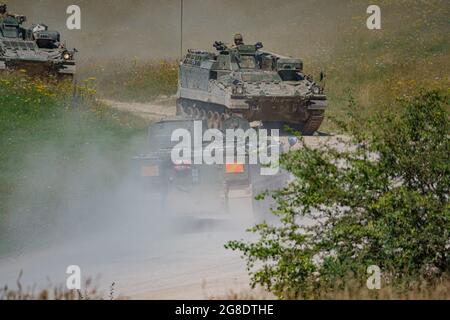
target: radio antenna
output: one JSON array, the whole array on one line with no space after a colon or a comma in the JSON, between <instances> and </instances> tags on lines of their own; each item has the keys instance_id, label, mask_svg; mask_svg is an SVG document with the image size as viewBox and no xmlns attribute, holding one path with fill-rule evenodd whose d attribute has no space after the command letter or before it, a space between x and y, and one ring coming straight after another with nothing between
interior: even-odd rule
<instances>
[{"instance_id":1,"label":"radio antenna","mask_svg":"<svg viewBox=\"0 0 450 320\"><path fill-rule=\"evenodd\" d=\"M183 22L184 14L184 0L181 0L180 23L180 59L184 58L183 57L183 26L184 20Z\"/></svg>"}]
</instances>

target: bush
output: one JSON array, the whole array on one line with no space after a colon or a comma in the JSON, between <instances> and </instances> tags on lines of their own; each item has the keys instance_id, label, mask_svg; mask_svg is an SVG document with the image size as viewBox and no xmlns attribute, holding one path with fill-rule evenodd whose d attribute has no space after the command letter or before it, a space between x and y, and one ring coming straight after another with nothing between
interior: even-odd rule
<instances>
[{"instance_id":1,"label":"bush","mask_svg":"<svg viewBox=\"0 0 450 320\"><path fill-rule=\"evenodd\" d=\"M260 235L256 242L234 241L227 243L226 248L241 251L247 262L253 287L258 284L282 298L317 297L332 289L344 288L351 282L366 283L368 266L375 265L381 267L384 284L406 287L414 281L425 281L429 284L450 272L450 215L448 198L450 181L449 156L450 152L448 111L449 96L435 91L421 93L417 98L400 102L404 108L390 108L401 112L379 114L370 121L370 129L359 121L354 103L350 104L349 121L341 125L350 135L352 141L341 141L345 148L333 146L311 148L305 145L299 150L283 155L282 164L294 175L294 180L285 188L274 193L277 205L274 211L280 221L280 225L259 224L249 231Z\"/></svg>"}]
</instances>

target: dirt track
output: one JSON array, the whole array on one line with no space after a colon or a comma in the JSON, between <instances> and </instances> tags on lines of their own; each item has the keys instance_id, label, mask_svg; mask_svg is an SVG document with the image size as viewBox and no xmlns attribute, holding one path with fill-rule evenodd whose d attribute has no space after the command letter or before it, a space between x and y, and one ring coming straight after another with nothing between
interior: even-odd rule
<instances>
[{"instance_id":1,"label":"dirt track","mask_svg":"<svg viewBox=\"0 0 450 320\"><path fill-rule=\"evenodd\" d=\"M131 233L138 236L126 234L120 239L111 234L112 230L100 230L99 234L86 236L31 253L23 253L0 259L0 280L14 288L19 270L23 270L24 274L21 282L24 287L32 286L45 287L50 279L52 283L65 284L65 270L67 266L75 264L80 266L84 277L99 277L97 284L102 291L108 293L110 284L114 282L116 295L133 299L205 299L215 297L224 297L231 293L249 292L248 281L244 264L236 253L226 251L222 246L227 240L240 239L242 235L235 231L217 229L213 231L193 230L189 233L175 234L169 232L155 236L138 231L134 225Z\"/></svg>"},{"instance_id":2,"label":"dirt track","mask_svg":"<svg viewBox=\"0 0 450 320\"><path fill-rule=\"evenodd\" d=\"M122 102L111 100L106 99L102 99L101 102L112 108L119 110L133 113L147 120L156 121L161 120L169 116L174 116L176 112L175 101L174 103L175 98L166 98L168 99L163 99L150 103L126 102Z\"/></svg>"},{"instance_id":3,"label":"dirt track","mask_svg":"<svg viewBox=\"0 0 450 320\"><path fill-rule=\"evenodd\" d=\"M233 293L245 294L250 292L245 266L238 253L225 250L223 245L230 240L236 240L247 237L244 230L251 225L239 221L231 223L226 220L211 221L207 222L191 219L184 221L167 221L160 218L156 196L147 197L143 206L139 205L137 197L129 197L125 202L120 195L110 206L115 208L111 218L96 226L95 231L83 231L74 237L58 239L46 247L22 251L0 258L0 282L14 289L19 271L23 271L21 283L24 288L35 286L42 288L46 287L51 279L51 284L64 284L67 276L64 272L69 265L77 265L81 267L83 279L100 277L96 283L101 291L108 295L110 285L114 282L116 296L134 299L205 299L217 297L226 297ZM256 290L258 297L262 294Z\"/></svg>"}]
</instances>

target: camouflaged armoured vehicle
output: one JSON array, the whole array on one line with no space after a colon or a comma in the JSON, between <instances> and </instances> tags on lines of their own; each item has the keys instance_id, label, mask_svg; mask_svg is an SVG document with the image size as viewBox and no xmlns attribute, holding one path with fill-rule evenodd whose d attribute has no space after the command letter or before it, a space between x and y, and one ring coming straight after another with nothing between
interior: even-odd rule
<instances>
[{"instance_id":1,"label":"camouflaged armoured vehicle","mask_svg":"<svg viewBox=\"0 0 450 320\"><path fill-rule=\"evenodd\" d=\"M190 49L180 65L180 75L177 108L177 114L187 114L196 118L206 119L210 128L221 128L230 120L243 119L249 122L260 121L267 127L282 127L287 125L309 136L318 130L324 118L324 113L327 106L327 101L323 86L317 83L309 76L304 75L302 61L262 50L262 44L250 45L242 44L231 48L221 42L217 42L213 45L218 52L214 53Z\"/></svg>"},{"instance_id":2,"label":"camouflaged armoured vehicle","mask_svg":"<svg viewBox=\"0 0 450 320\"><path fill-rule=\"evenodd\" d=\"M67 50L60 40L60 34L56 31L50 31L46 25L40 24L31 26L31 28L24 28L22 25L26 20L24 16L9 16L0 22L0 70L25 70L30 76L43 76L54 75L60 78L72 78L76 70L76 64L74 58L76 50L71 51Z\"/></svg>"}]
</instances>

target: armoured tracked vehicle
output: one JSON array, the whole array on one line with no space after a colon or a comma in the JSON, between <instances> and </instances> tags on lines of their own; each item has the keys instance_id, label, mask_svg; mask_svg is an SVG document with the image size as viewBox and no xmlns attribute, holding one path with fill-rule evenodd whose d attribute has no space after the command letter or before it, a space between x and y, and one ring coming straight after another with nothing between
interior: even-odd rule
<instances>
[{"instance_id":1,"label":"armoured tracked vehicle","mask_svg":"<svg viewBox=\"0 0 450 320\"><path fill-rule=\"evenodd\" d=\"M47 26L42 24L34 25L29 29L22 27L23 22L26 20L24 16L9 16L0 22L0 70L25 70L30 76L43 76L54 75L60 78L72 78L76 70L76 64L74 58L76 50L68 51L61 42L59 32L55 31L50 31Z\"/></svg>"},{"instance_id":2,"label":"armoured tracked vehicle","mask_svg":"<svg viewBox=\"0 0 450 320\"><path fill-rule=\"evenodd\" d=\"M257 121L261 122L267 127L282 127L287 125L309 136L318 130L324 118L324 113L327 106L327 101L323 86L315 82L310 76L306 76L303 72L303 62L299 59L295 59L262 50L262 44L250 45L242 44L231 48L221 42L215 42L214 47L218 51L214 53L198 50L189 50L180 65L180 71L177 108L177 114L186 114L195 118L207 120L209 128L222 128L226 122L234 118L239 118L251 122Z\"/></svg>"}]
</instances>

